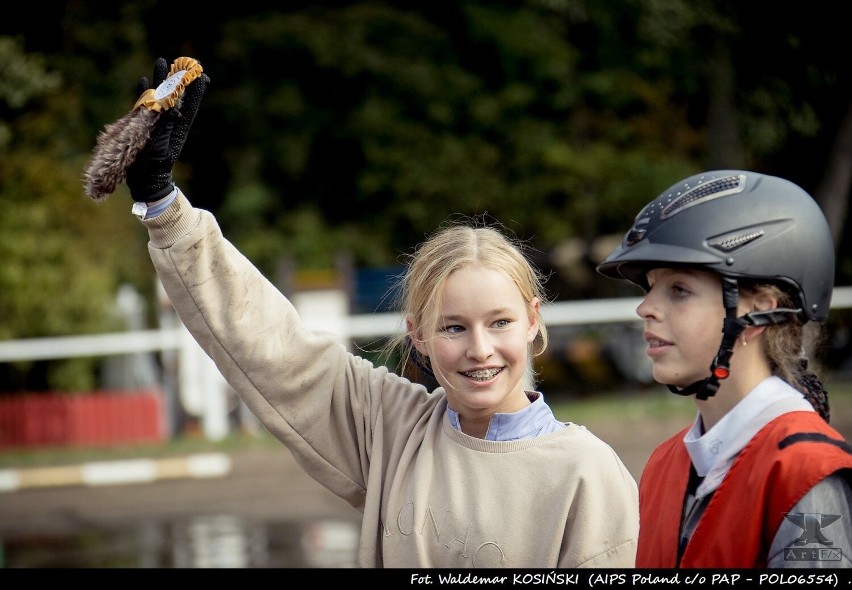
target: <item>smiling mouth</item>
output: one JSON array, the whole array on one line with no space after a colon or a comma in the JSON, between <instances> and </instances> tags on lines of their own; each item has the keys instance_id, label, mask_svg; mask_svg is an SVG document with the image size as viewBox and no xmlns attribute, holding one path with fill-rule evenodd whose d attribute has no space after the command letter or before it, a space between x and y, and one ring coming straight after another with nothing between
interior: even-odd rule
<instances>
[{"instance_id":1,"label":"smiling mouth","mask_svg":"<svg viewBox=\"0 0 852 590\"><path fill-rule=\"evenodd\" d=\"M461 372L461 374L476 381L487 381L491 379L503 370L503 368L492 368L490 369L486 369L474 371L466 372Z\"/></svg>"}]
</instances>

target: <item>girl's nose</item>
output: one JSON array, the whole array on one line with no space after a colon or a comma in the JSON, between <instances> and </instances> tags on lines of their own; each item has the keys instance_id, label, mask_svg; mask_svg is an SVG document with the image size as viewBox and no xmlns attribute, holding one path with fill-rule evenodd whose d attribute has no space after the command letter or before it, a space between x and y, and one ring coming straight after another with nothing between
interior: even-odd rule
<instances>
[{"instance_id":1,"label":"girl's nose","mask_svg":"<svg viewBox=\"0 0 852 590\"><path fill-rule=\"evenodd\" d=\"M657 309L650 292L648 292L637 307L636 312L639 317L643 319L651 317L656 317Z\"/></svg>"},{"instance_id":2,"label":"girl's nose","mask_svg":"<svg viewBox=\"0 0 852 590\"><path fill-rule=\"evenodd\" d=\"M486 330L482 329L470 329L470 340L467 353L468 357L477 360L484 360L490 357L493 352L493 345L491 339Z\"/></svg>"}]
</instances>

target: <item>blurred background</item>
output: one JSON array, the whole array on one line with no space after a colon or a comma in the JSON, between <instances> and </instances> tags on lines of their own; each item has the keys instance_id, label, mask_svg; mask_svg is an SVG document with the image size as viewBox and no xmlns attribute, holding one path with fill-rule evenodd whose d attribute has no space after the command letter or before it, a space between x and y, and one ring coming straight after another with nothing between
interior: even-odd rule
<instances>
[{"instance_id":1,"label":"blurred background","mask_svg":"<svg viewBox=\"0 0 852 590\"><path fill-rule=\"evenodd\" d=\"M444 221L461 216L498 221L529 246L530 255L545 272L553 304L552 345L539 362L540 388L554 403L593 399L611 393L638 400L662 393L651 381L633 318L637 288L598 276L593 267L614 247L642 205L684 176L712 168L741 168L787 177L812 194L828 216L837 250L836 296L825 344L815 359L836 383L852 380L851 304L852 234L847 225L852 168L852 76L843 41L848 28L837 4L819 0L798 8L730 0L476 0L441 3L381 2L237 2L220 11L158 0L113 3L75 0L18 5L0 24L0 459L34 449L158 444L185 438L264 437L251 417L191 346L161 292L146 250L147 234L132 215L126 186L98 206L84 196L81 177L99 131L131 110L139 76L150 76L155 58L195 57L212 80L174 176L193 203L215 212L226 235L321 329L338 329L350 347L367 358L395 325L387 291L404 255ZM346 545L349 531L332 527L331 533L308 528L307 538ZM6 563L14 566L11 533L6 527ZM355 329L348 317L359 316L366 327ZM172 564L149 555L148 565ZM133 537L153 539L150 529Z\"/></svg>"}]
</instances>

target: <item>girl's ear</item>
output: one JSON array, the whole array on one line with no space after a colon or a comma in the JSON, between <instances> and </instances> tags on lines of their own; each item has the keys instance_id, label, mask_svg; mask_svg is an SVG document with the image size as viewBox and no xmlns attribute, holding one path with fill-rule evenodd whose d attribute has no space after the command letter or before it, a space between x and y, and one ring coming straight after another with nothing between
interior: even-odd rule
<instances>
[{"instance_id":1,"label":"girl's ear","mask_svg":"<svg viewBox=\"0 0 852 590\"><path fill-rule=\"evenodd\" d=\"M765 311L777 308L778 306L778 301L776 297L769 292L764 290L761 290L755 295L753 303L753 309L756 311Z\"/></svg>"},{"instance_id":2,"label":"girl's ear","mask_svg":"<svg viewBox=\"0 0 852 590\"><path fill-rule=\"evenodd\" d=\"M426 351L424 341L422 335L422 331L417 326L412 318L408 317L406 319L406 330L412 343L417 351L424 355L429 355Z\"/></svg>"},{"instance_id":3,"label":"girl's ear","mask_svg":"<svg viewBox=\"0 0 852 590\"><path fill-rule=\"evenodd\" d=\"M528 316L529 326L527 336L527 342L530 343L534 341L539 331L540 304L540 300L537 296L529 303L529 312Z\"/></svg>"},{"instance_id":4,"label":"girl's ear","mask_svg":"<svg viewBox=\"0 0 852 590\"><path fill-rule=\"evenodd\" d=\"M771 291L764 289L760 289L754 296L751 303L751 311L766 311L778 308L778 299L773 295ZM749 326L742 335L744 341L757 336L765 331L766 326Z\"/></svg>"},{"instance_id":5,"label":"girl's ear","mask_svg":"<svg viewBox=\"0 0 852 590\"><path fill-rule=\"evenodd\" d=\"M773 292L766 288L759 288L752 294L750 294L746 297L741 297L738 313L742 315L749 312L773 310L778 307L778 300Z\"/></svg>"}]
</instances>

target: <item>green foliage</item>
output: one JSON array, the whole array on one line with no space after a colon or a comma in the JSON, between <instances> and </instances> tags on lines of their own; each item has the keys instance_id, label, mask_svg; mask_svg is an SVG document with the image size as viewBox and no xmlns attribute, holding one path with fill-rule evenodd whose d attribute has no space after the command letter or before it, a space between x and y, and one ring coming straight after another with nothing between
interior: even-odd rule
<instances>
[{"instance_id":1,"label":"green foliage","mask_svg":"<svg viewBox=\"0 0 852 590\"><path fill-rule=\"evenodd\" d=\"M94 204L84 200L80 176L83 163L81 152L68 143L67 121L74 118L76 101L59 83L59 73L45 69L45 61L36 55L24 55L19 44L9 44L8 38L0 38L0 49L10 61L27 65L27 76L16 75L17 68L6 68L7 75L0 76L0 96L5 100L0 106L9 116L6 120L7 141L0 149L0 255L4 262L0 268L0 340L112 331L122 327L110 313L118 283L122 280L152 281L149 266L144 263L144 250L136 245L143 236L128 232L127 221L96 219L99 213ZM91 388L95 382L97 363L94 359L58 360L48 365L44 377L33 382L55 389ZM27 373L44 367L25 363L6 368L11 373ZM129 254L140 270L134 274L122 258ZM10 376L8 384L31 381ZM21 81L25 78L40 82L27 85ZM17 92L10 92L8 85L18 85ZM128 217L124 208L122 220Z\"/></svg>"},{"instance_id":2,"label":"green foliage","mask_svg":"<svg viewBox=\"0 0 852 590\"><path fill-rule=\"evenodd\" d=\"M350 249L358 265L388 264L451 214L491 214L546 249L577 233L591 234L602 226L620 228L633 214L637 197L653 194L671 173L695 168L687 156L697 148L694 132L661 138L654 111L673 115L661 124L684 127L675 110L665 108L667 86L656 87L625 75L627 63L607 72L580 70L581 49L570 44L570 19L529 3L510 7L468 1L444 16L399 11L380 4L363 3L337 9L278 12L230 22L219 48L222 76L215 82L216 108L235 115L227 132L230 167L240 171L224 198L228 210L247 193L239 185L267 186L264 199L239 206L244 215L224 222L240 246L255 250L258 243L285 248L278 255L295 255L299 266L327 266L332 256L327 246ZM290 230L285 239L260 238L262 228L243 225L249 215L273 231ZM284 76L270 76L268 64L288 64ZM321 231L326 244L317 245L316 232ZM638 95L630 81L640 82ZM613 174L620 169L632 175Z\"/></svg>"}]
</instances>

